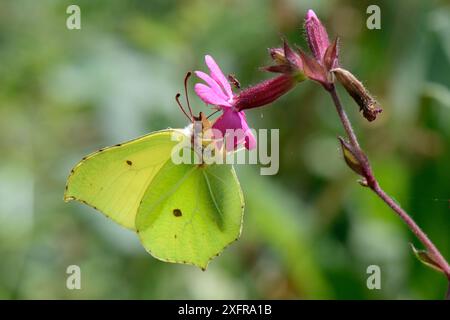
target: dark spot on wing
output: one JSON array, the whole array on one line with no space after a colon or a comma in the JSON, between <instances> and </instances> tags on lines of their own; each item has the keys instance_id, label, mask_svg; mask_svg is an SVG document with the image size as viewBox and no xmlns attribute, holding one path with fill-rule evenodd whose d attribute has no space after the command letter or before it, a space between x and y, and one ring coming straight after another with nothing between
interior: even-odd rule
<instances>
[{"instance_id":1,"label":"dark spot on wing","mask_svg":"<svg viewBox=\"0 0 450 320\"><path fill-rule=\"evenodd\" d=\"M115 147L119 147L123 144L120 143L118 144L116 144Z\"/></svg>"},{"instance_id":2,"label":"dark spot on wing","mask_svg":"<svg viewBox=\"0 0 450 320\"><path fill-rule=\"evenodd\" d=\"M177 235L175 233L174 238L177 239Z\"/></svg>"},{"instance_id":3,"label":"dark spot on wing","mask_svg":"<svg viewBox=\"0 0 450 320\"><path fill-rule=\"evenodd\" d=\"M182 213L180 209L173 209L173 215L176 217L181 217L182 215Z\"/></svg>"},{"instance_id":4,"label":"dark spot on wing","mask_svg":"<svg viewBox=\"0 0 450 320\"><path fill-rule=\"evenodd\" d=\"M128 160L126 160L126 163L130 166L133 164L132 161Z\"/></svg>"}]
</instances>

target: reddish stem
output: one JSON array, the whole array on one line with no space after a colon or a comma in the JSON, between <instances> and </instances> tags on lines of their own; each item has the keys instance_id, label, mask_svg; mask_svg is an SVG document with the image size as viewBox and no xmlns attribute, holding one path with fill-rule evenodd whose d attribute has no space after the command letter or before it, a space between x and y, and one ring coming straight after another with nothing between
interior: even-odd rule
<instances>
[{"instance_id":1,"label":"reddish stem","mask_svg":"<svg viewBox=\"0 0 450 320\"><path fill-rule=\"evenodd\" d=\"M374 175L369 162L367 158L364 154L359 144L350 121L341 103L334 86L334 84L329 91L341 121L349 139L351 144L354 148L356 155L362 166L367 184L367 186L391 208L407 225L425 247L428 252L442 269L444 273L450 281L450 267L447 261L433 243L423 231L408 214L405 210L400 207L380 186Z\"/></svg>"}]
</instances>

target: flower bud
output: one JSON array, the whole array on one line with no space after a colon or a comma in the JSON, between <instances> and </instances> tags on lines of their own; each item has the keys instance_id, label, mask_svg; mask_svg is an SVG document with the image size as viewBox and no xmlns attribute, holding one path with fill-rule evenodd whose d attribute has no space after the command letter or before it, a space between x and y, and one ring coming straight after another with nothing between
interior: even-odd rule
<instances>
[{"instance_id":1,"label":"flower bud","mask_svg":"<svg viewBox=\"0 0 450 320\"><path fill-rule=\"evenodd\" d=\"M262 70L270 72L278 73L282 73L290 76L298 82L300 82L306 79L303 70L303 63L301 58L299 54L295 51L291 49L286 40L283 40L283 48L270 48L269 53L271 57L276 64L271 66L263 67Z\"/></svg>"},{"instance_id":2,"label":"flower bud","mask_svg":"<svg viewBox=\"0 0 450 320\"><path fill-rule=\"evenodd\" d=\"M424 264L429 267L440 272L445 273L445 267L441 266L439 262L433 256L430 252L424 250L420 250L416 249L414 245L410 243L411 248L417 259Z\"/></svg>"},{"instance_id":3,"label":"flower bud","mask_svg":"<svg viewBox=\"0 0 450 320\"><path fill-rule=\"evenodd\" d=\"M344 159L347 165L356 173L364 177L365 176L364 171L363 165L356 155L356 154L352 146L346 141L341 137L338 137L341 147L343 154Z\"/></svg>"},{"instance_id":4,"label":"flower bud","mask_svg":"<svg viewBox=\"0 0 450 320\"><path fill-rule=\"evenodd\" d=\"M328 35L325 28L317 17L313 10L308 10L305 20L305 29L307 37L307 41L310 49L317 61L322 61L325 53L330 44L329 41Z\"/></svg>"},{"instance_id":5,"label":"flower bud","mask_svg":"<svg viewBox=\"0 0 450 320\"><path fill-rule=\"evenodd\" d=\"M372 97L368 91L358 79L350 72L342 68L336 68L332 70L332 71L338 80L344 87L350 95L359 106L364 116L368 121L372 121L376 119L378 113L382 112L381 108L377 101Z\"/></svg>"},{"instance_id":6,"label":"flower bud","mask_svg":"<svg viewBox=\"0 0 450 320\"><path fill-rule=\"evenodd\" d=\"M339 63L338 62L338 38L336 38L329 46L325 52L323 59L323 64L328 71L334 68L337 68Z\"/></svg>"},{"instance_id":7,"label":"flower bud","mask_svg":"<svg viewBox=\"0 0 450 320\"><path fill-rule=\"evenodd\" d=\"M286 60L283 48L269 48L269 53L272 59L278 64L286 64L287 62L287 60Z\"/></svg>"}]
</instances>

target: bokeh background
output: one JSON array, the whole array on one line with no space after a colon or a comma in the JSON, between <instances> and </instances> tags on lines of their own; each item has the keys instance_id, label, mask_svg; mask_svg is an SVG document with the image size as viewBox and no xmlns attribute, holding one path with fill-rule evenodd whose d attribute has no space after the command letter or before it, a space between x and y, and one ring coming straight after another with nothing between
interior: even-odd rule
<instances>
[{"instance_id":1,"label":"bokeh background","mask_svg":"<svg viewBox=\"0 0 450 320\"><path fill-rule=\"evenodd\" d=\"M421 246L399 219L374 195L356 183L357 177L343 164L336 137L344 134L328 95L315 83L305 82L271 106L246 112L253 128L280 128L280 170L276 176L260 176L258 165L237 167L247 204L242 237L212 262L205 273L192 266L163 263L147 254L133 233L122 228L87 206L62 202L65 180L72 166L90 152L158 129L186 126L186 120L176 106L173 95L183 89L183 77L188 70L204 69L203 56L208 53L214 56L226 73L234 73L244 87L270 77L257 68L270 63L266 48L279 45L283 34L292 43L304 47L303 18L308 8L313 8L327 27L331 36L341 36L341 62L362 80L385 108L378 120L370 124L360 115L354 102L339 87L345 106L383 187L402 204L430 236L446 257L450 259L450 88L450 7L448 1L319 1L283 0L173 1L163 0L141 1L43 1L19 0L0 3L0 299L201 299L206 298L319 299L442 299L448 286L443 276L424 266L414 258L408 243ZM82 290L66 289L66 267L73 264L80 265L82 273ZM81 30L66 29L66 6L76 3L81 7ZM368 290L366 268L372 264L380 265L382 273L382 290ZM368 30L366 9L372 3L381 7L381 30ZM206 110L201 102L191 94L195 111Z\"/></svg>"}]
</instances>

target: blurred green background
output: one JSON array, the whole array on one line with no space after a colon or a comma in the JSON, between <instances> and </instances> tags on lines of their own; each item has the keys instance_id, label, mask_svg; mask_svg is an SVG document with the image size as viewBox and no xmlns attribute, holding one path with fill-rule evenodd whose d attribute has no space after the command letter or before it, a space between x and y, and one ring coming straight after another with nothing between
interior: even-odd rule
<instances>
[{"instance_id":1,"label":"blurred green background","mask_svg":"<svg viewBox=\"0 0 450 320\"><path fill-rule=\"evenodd\" d=\"M183 89L183 77L188 70L205 69L203 55L212 54L226 73L234 73L244 87L272 76L261 72L257 68L270 63L266 48L280 45L282 34L292 43L305 47L303 19L307 9L313 8L327 27L331 36L341 36L341 62L362 80L385 108L378 120L370 124L359 114L353 101L339 88L342 98L382 186L411 213L446 257L450 258L449 230L450 226L450 6L448 1L312 1L290 0L166 1L45 1L19 0L0 3L0 299L94 299L272 298L277 299L442 299L448 285L443 276L419 263L410 251L409 241L422 248L401 221L379 199L356 183L357 177L343 163L335 136L344 134L329 97L316 83L305 82L271 106L247 111L247 117L254 128L280 128L280 170L276 176L260 176L258 166L239 166L238 172L247 203L242 237L212 262L205 273L191 266L162 263L147 254L134 234L118 226L92 209L79 203L64 203L62 199L66 177L73 165L90 152L158 129L186 126L186 120L176 106L173 96ZM82 290L66 289L66 267L73 264L80 265L82 273ZM382 290L368 290L366 268L372 264L379 265L382 273ZM66 8L74 3L81 7L82 30L68 30ZM372 3L381 7L381 30L368 30L366 9ZM195 111L206 110L198 98L191 94Z\"/></svg>"}]
</instances>

